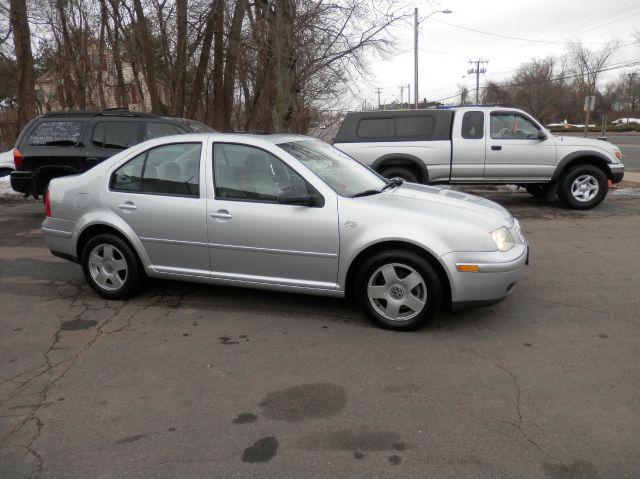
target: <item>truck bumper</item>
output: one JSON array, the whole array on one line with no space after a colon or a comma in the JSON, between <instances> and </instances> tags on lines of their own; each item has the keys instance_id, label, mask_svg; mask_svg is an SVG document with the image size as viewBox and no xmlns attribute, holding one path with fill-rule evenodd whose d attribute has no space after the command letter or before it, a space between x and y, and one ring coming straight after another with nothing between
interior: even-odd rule
<instances>
[{"instance_id":1,"label":"truck bumper","mask_svg":"<svg viewBox=\"0 0 640 479\"><path fill-rule=\"evenodd\" d=\"M611 173L611 179L612 183L616 183L621 182L624 176L624 164L620 163L616 164L610 164L608 165Z\"/></svg>"},{"instance_id":2,"label":"truck bumper","mask_svg":"<svg viewBox=\"0 0 640 479\"><path fill-rule=\"evenodd\" d=\"M34 177L34 173L29 171L13 171L10 175L11 188L15 191L28 195L32 193L31 185L33 184Z\"/></svg>"}]
</instances>

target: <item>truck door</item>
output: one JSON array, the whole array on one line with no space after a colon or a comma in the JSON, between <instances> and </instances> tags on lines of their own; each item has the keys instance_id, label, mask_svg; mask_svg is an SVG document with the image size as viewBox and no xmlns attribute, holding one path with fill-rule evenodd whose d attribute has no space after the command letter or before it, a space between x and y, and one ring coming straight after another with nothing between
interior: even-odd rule
<instances>
[{"instance_id":1,"label":"truck door","mask_svg":"<svg viewBox=\"0 0 640 479\"><path fill-rule=\"evenodd\" d=\"M460 119L456 116L453 130L452 139L451 181L483 181L485 164L485 115L483 111L465 111Z\"/></svg>"},{"instance_id":2,"label":"truck door","mask_svg":"<svg viewBox=\"0 0 640 479\"><path fill-rule=\"evenodd\" d=\"M513 111L493 111L490 115L490 131L487 139L486 146L485 179L489 181L506 182L524 180L529 182L542 181L548 181L554 173L556 158L556 147L552 137L545 134L541 127L530 118L519 112Z\"/></svg>"}]
</instances>

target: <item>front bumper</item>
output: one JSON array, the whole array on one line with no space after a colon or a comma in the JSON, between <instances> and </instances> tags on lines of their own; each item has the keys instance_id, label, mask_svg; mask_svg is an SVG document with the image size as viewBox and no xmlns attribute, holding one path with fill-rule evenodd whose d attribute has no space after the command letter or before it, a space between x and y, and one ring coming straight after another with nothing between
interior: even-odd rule
<instances>
[{"instance_id":1,"label":"front bumper","mask_svg":"<svg viewBox=\"0 0 640 479\"><path fill-rule=\"evenodd\" d=\"M610 170L611 174L611 179L612 183L616 183L621 182L624 176L624 168L625 170L624 164L620 163L615 163L617 164L609 164L608 166Z\"/></svg>"},{"instance_id":2,"label":"front bumper","mask_svg":"<svg viewBox=\"0 0 640 479\"><path fill-rule=\"evenodd\" d=\"M440 257L448 269L451 286L452 311L460 310L481 305L492 304L500 301L506 297L513 289L522 276L524 268L529 259L529 248L527 243L515 245L509 252L452 252ZM462 272L457 269L461 265L477 265L477 272Z\"/></svg>"}]
</instances>

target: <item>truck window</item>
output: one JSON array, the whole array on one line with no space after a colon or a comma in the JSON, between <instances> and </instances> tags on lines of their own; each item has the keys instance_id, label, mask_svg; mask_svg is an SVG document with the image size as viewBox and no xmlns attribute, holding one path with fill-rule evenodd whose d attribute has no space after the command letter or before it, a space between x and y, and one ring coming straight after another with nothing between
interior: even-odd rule
<instances>
[{"instance_id":1,"label":"truck window","mask_svg":"<svg viewBox=\"0 0 640 479\"><path fill-rule=\"evenodd\" d=\"M435 125L435 118L428 116L422 117L399 117L395 119L396 123L396 136L401 137L409 137L432 138Z\"/></svg>"},{"instance_id":2,"label":"truck window","mask_svg":"<svg viewBox=\"0 0 640 479\"><path fill-rule=\"evenodd\" d=\"M42 121L29 136L28 144L32 146L72 146L79 143L82 129L83 122L77 121Z\"/></svg>"},{"instance_id":3,"label":"truck window","mask_svg":"<svg viewBox=\"0 0 640 479\"><path fill-rule=\"evenodd\" d=\"M469 111L464 114L462 122L462 137L466 139L482 139L484 135L484 113L480 111Z\"/></svg>"},{"instance_id":4,"label":"truck window","mask_svg":"<svg viewBox=\"0 0 640 479\"><path fill-rule=\"evenodd\" d=\"M538 127L525 117L515 113L492 113L490 119L490 124L491 138L496 139L537 139L538 135Z\"/></svg>"},{"instance_id":5,"label":"truck window","mask_svg":"<svg viewBox=\"0 0 640 479\"><path fill-rule=\"evenodd\" d=\"M361 138L391 138L395 136L394 118L374 118L372 119L362 119L359 123L357 132L357 136Z\"/></svg>"}]
</instances>

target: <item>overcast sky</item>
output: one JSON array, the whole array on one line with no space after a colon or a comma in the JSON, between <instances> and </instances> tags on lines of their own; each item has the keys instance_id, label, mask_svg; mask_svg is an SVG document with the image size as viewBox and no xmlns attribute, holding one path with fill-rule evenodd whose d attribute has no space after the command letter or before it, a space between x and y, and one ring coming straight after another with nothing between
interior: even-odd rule
<instances>
[{"instance_id":1,"label":"overcast sky","mask_svg":"<svg viewBox=\"0 0 640 479\"><path fill-rule=\"evenodd\" d=\"M470 90L471 98L475 98L475 76L468 76L469 60L480 58L489 61L484 66L488 72L480 77L481 87L488 80L499 81L509 79L522 63L549 55L561 55L567 50L566 43L580 41L596 50L614 38L626 45L610 60L610 65L640 59L640 43L634 43L633 33L640 28L640 1L626 0L584 0L580 1L554 0L523 1L519 0L444 0L438 1L416 0L414 4L422 19L435 10L450 9L452 14L436 13L419 24L419 96L431 100L443 100L456 95L459 91L458 85L465 84ZM372 61L370 81L360 87L360 96L377 105L376 87L382 88L381 101L389 103L400 98L399 84L410 84L413 100L414 78L413 22L409 22L393 30L399 47L389 60ZM606 74L605 80L639 68L635 66L617 69ZM408 92L405 87L404 96L406 102Z\"/></svg>"}]
</instances>

